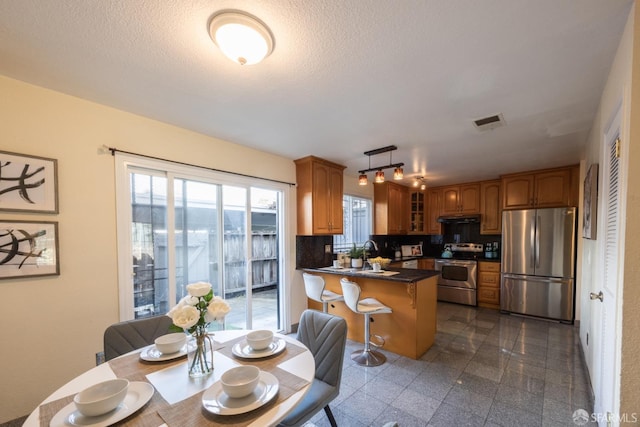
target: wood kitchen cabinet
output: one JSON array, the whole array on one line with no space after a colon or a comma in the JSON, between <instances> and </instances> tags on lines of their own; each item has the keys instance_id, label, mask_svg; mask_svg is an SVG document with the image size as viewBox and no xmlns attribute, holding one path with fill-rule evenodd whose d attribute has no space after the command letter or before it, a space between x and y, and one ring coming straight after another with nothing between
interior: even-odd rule
<instances>
[{"instance_id":1,"label":"wood kitchen cabinet","mask_svg":"<svg viewBox=\"0 0 640 427\"><path fill-rule=\"evenodd\" d=\"M476 214L480 213L480 185L476 183L442 187L442 202L441 215L451 215L472 214Z\"/></svg>"},{"instance_id":2,"label":"wood kitchen cabinet","mask_svg":"<svg viewBox=\"0 0 640 427\"><path fill-rule=\"evenodd\" d=\"M442 224L437 221L440 214L442 199L442 193L440 188L434 188L432 189L428 189L426 196L427 210L427 215L425 227L426 234L434 234L438 235L442 234Z\"/></svg>"},{"instance_id":3,"label":"wood kitchen cabinet","mask_svg":"<svg viewBox=\"0 0 640 427\"><path fill-rule=\"evenodd\" d=\"M295 160L297 184L297 235L326 235L343 234L343 171L345 167L314 156L307 157Z\"/></svg>"},{"instance_id":4,"label":"wood kitchen cabinet","mask_svg":"<svg viewBox=\"0 0 640 427\"><path fill-rule=\"evenodd\" d=\"M500 268L501 264L497 262L490 262L478 261L478 271L477 292L478 306L483 307L496 309L500 309Z\"/></svg>"},{"instance_id":5,"label":"wood kitchen cabinet","mask_svg":"<svg viewBox=\"0 0 640 427\"><path fill-rule=\"evenodd\" d=\"M408 216L407 212L408 206L408 188L404 186L391 182L382 182L384 183L374 184L374 234L385 235L390 235L407 234L408 224Z\"/></svg>"},{"instance_id":6,"label":"wood kitchen cabinet","mask_svg":"<svg viewBox=\"0 0 640 427\"><path fill-rule=\"evenodd\" d=\"M502 176L503 204L503 209L516 209L562 207L573 206L577 198L577 194L579 190L575 170L577 166L551 169Z\"/></svg>"},{"instance_id":7,"label":"wood kitchen cabinet","mask_svg":"<svg viewBox=\"0 0 640 427\"><path fill-rule=\"evenodd\" d=\"M424 191L418 190L411 190L409 193L409 228L407 232L415 234L425 234L425 216L426 212L425 195Z\"/></svg>"},{"instance_id":8,"label":"wood kitchen cabinet","mask_svg":"<svg viewBox=\"0 0 640 427\"><path fill-rule=\"evenodd\" d=\"M493 180L491 181L484 181L480 183L480 191L481 195L480 200L480 207L481 219L480 234L501 234L501 219L502 215L501 202L501 180Z\"/></svg>"},{"instance_id":9,"label":"wood kitchen cabinet","mask_svg":"<svg viewBox=\"0 0 640 427\"><path fill-rule=\"evenodd\" d=\"M418 269L427 270L435 270L435 259L433 258L420 258L422 259L418 259Z\"/></svg>"}]
</instances>

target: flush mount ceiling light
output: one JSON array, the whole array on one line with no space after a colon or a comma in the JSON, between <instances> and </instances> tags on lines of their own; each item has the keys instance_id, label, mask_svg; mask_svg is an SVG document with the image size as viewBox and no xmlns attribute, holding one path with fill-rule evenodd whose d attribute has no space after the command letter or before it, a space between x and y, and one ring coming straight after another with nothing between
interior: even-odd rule
<instances>
[{"instance_id":1,"label":"flush mount ceiling light","mask_svg":"<svg viewBox=\"0 0 640 427\"><path fill-rule=\"evenodd\" d=\"M212 19L210 25L210 35L215 44L220 48L224 55L241 65L252 65L260 62L273 51L274 44L272 35L268 28L261 22L257 19L247 14L235 11L224 11L215 15Z\"/></svg>"},{"instance_id":2,"label":"flush mount ceiling light","mask_svg":"<svg viewBox=\"0 0 640 427\"><path fill-rule=\"evenodd\" d=\"M369 169L359 170L359 185L367 185L368 181L366 172L376 171L374 183L381 183L385 181L383 169L394 168L394 180L399 180L403 179L403 169L404 163L392 163L392 156L391 152L398 149L395 145L385 147L365 152L364 153L369 159ZM380 166L371 168L371 156L384 153L390 152L390 161L388 165Z\"/></svg>"}]
</instances>

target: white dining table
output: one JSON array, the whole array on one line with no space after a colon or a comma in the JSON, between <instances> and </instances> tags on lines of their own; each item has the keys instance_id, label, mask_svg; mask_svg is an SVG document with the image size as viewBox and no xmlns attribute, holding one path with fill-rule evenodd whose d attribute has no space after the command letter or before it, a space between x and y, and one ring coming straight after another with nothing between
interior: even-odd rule
<instances>
[{"instance_id":1,"label":"white dining table","mask_svg":"<svg viewBox=\"0 0 640 427\"><path fill-rule=\"evenodd\" d=\"M225 371L241 364L251 364L254 359L238 358L230 353L230 346L251 331L215 331L214 336L215 342L219 344L214 350L214 372L205 378L195 379L188 378L186 356L182 358L182 363L175 363L146 375L146 379L170 406L205 391L216 384ZM274 337L284 339L288 349L294 350L291 357L283 357L286 351L279 355L270 356L274 366L297 377L303 385L286 399L271 405L265 403L264 408L255 409L256 417L245 425L252 427L260 427L276 425L301 401L310 388L315 374L315 363L312 353L301 343L290 336L275 334ZM40 427L40 406L72 395L94 384L118 377L109 363L103 363L81 374L62 386L43 401L29 416L23 425L25 427ZM146 347L119 357L122 358L137 354L148 348ZM135 425L135 414L127 418L129 425ZM139 358L129 357L131 364L140 363ZM168 425L161 421L156 425L163 427ZM136 365L127 367L136 370ZM258 363L263 359L255 359Z\"/></svg>"}]
</instances>

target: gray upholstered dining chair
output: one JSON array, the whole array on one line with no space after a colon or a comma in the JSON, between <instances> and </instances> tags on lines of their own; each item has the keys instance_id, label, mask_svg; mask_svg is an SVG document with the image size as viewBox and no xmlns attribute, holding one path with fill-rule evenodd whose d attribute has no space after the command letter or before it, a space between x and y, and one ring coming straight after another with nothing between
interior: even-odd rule
<instances>
[{"instance_id":1,"label":"gray upholstered dining chair","mask_svg":"<svg viewBox=\"0 0 640 427\"><path fill-rule=\"evenodd\" d=\"M156 338L169 332L169 328L172 323L172 319L165 315L151 317L120 322L112 325L107 328L104 333L104 346L105 362L119 356L154 343Z\"/></svg>"},{"instance_id":2,"label":"gray upholstered dining chair","mask_svg":"<svg viewBox=\"0 0 640 427\"><path fill-rule=\"evenodd\" d=\"M323 407L332 427L338 427L329 406L330 402L339 394L347 332L346 322L343 318L314 310L307 310L302 313L298 328L297 339L308 347L314 357L316 369L315 376L310 389L303 399L279 425L283 427L300 426L313 417Z\"/></svg>"}]
</instances>

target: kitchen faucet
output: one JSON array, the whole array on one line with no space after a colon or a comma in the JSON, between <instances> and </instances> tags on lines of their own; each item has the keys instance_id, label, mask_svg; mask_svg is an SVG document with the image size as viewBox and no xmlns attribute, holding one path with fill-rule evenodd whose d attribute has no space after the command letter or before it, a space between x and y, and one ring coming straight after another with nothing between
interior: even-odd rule
<instances>
[{"instance_id":1,"label":"kitchen faucet","mask_svg":"<svg viewBox=\"0 0 640 427\"><path fill-rule=\"evenodd\" d=\"M363 250L363 259L364 257L363 266L363 270L364 270L367 263L367 252L366 247L368 243L372 244L375 251L379 250L377 243L373 240L369 239L370 240L365 241L362 248Z\"/></svg>"}]
</instances>

